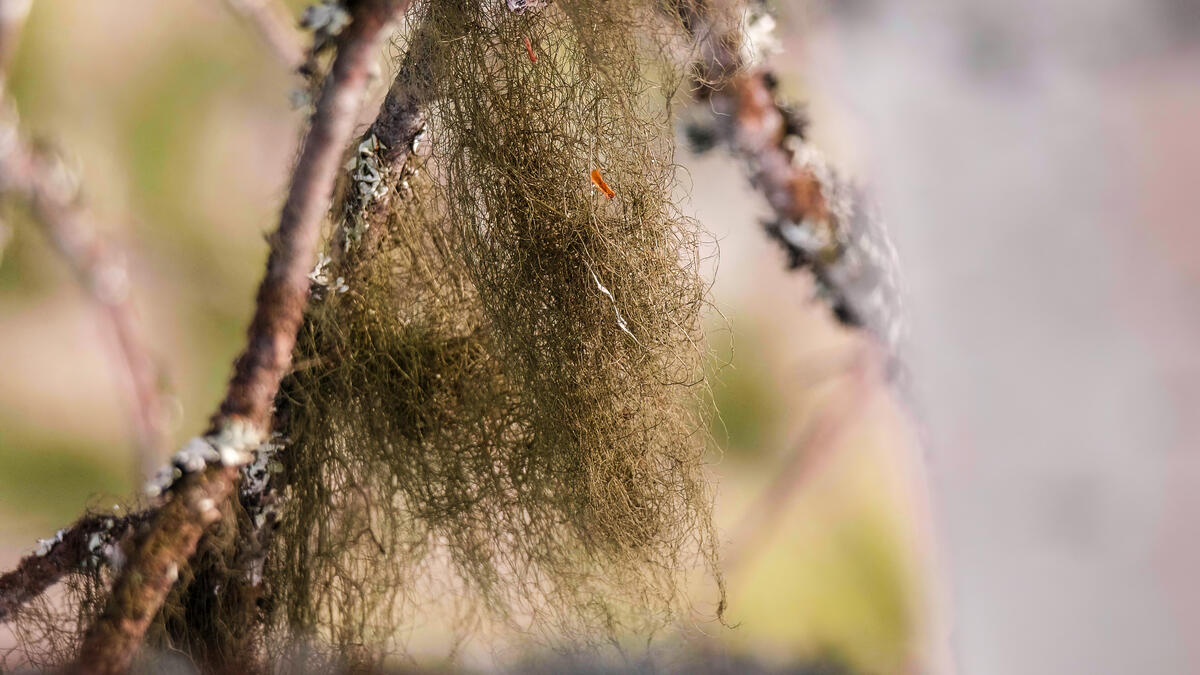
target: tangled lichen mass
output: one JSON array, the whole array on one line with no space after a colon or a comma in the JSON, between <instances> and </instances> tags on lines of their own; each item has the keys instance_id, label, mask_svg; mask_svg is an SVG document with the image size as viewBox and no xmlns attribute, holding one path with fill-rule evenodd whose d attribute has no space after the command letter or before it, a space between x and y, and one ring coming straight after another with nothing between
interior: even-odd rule
<instances>
[{"instance_id":1,"label":"tangled lichen mass","mask_svg":"<svg viewBox=\"0 0 1200 675\"><path fill-rule=\"evenodd\" d=\"M292 440L289 509L276 540L277 588L289 613L282 625L311 627L329 638L360 638L345 623L367 621L380 636L401 609L424 557L442 548L456 581L500 616L542 616L548 630L578 639L663 624L680 607L679 573L701 561L715 568L707 489L701 467L706 438L695 400L707 391L700 373L704 284L698 272L698 229L668 201L675 182L667 100L646 81L647 52L639 22L658 20L639 3L562 2L537 12L510 13L499 3L427 2L413 19L431 38L430 60L436 101L431 127L435 148L430 177L392 214L385 239L349 284L356 290L312 310L297 361L317 364L294 375L287 390L294 402L284 434ZM610 201L592 187L589 171L599 163L620 196ZM536 63L524 56L524 37L544 50Z\"/></svg>"},{"instance_id":2,"label":"tangled lichen mass","mask_svg":"<svg viewBox=\"0 0 1200 675\"><path fill-rule=\"evenodd\" d=\"M211 664L285 657L296 644L344 661L373 663L404 650L401 627L414 618L433 588L450 589L465 610L517 625L560 644L598 643L629 634L647 635L675 620L688 605L681 587L686 571L706 567L720 588L709 489L702 464L707 445L702 317L706 285L699 272L702 230L671 202L676 186L670 107L673 86L683 75L663 58L664 17L649 0L562 0L548 5L490 0L428 0L409 9L406 38L429 63L411 71L412 87L428 93L431 158L398 174L381 168L379 140L371 136L348 151L347 176L331 211L335 231L314 277L330 286L313 295L277 405L275 431L286 447L272 458L270 511L237 504L208 536L168 600L150 639ZM69 579L91 612L102 574L89 570ZM387 196L384 217L365 218L353 212ZM27 616L46 623L45 606Z\"/></svg>"}]
</instances>

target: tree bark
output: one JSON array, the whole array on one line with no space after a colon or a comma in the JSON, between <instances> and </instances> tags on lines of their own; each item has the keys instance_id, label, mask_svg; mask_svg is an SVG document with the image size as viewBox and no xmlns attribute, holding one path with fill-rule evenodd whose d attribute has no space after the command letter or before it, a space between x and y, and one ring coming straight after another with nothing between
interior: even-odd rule
<instances>
[{"instance_id":1,"label":"tree bark","mask_svg":"<svg viewBox=\"0 0 1200 675\"><path fill-rule=\"evenodd\" d=\"M320 225L327 210L344 148L349 143L369 78L369 70L391 18L408 6L407 0L374 0L355 3L351 9L353 21L339 36L337 55L319 100L295 170L277 231L270 237L271 248L265 277L260 286L245 350L235 363L233 376L224 400L210 422L209 437L241 428L238 438L249 447L269 428L273 402L280 381L290 366L292 350L308 296L308 274L317 248ZM206 527L220 518L220 506L234 491L240 466L221 463L184 476L170 487L165 504L157 511L146 534L139 537L131 556L115 583L106 609L86 633L76 666L78 672L102 674L126 672L140 646L145 633L177 577L180 566L187 563ZM254 447L234 448L242 453Z\"/></svg>"}]
</instances>

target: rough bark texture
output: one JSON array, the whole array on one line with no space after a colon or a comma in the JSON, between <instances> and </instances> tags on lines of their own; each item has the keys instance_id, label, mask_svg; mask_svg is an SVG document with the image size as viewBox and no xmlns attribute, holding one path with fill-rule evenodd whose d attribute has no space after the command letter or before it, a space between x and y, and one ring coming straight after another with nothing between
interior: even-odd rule
<instances>
[{"instance_id":1,"label":"rough bark texture","mask_svg":"<svg viewBox=\"0 0 1200 675\"><path fill-rule=\"evenodd\" d=\"M28 601L38 596L64 576L81 567L84 563L99 554L88 545L93 535L101 533L117 541L133 528L138 527L148 519L148 513L141 512L121 517L90 515L84 517L62 532L61 537L44 555L32 554L22 559L16 568L0 577L0 622L6 621Z\"/></svg>"},{"instance_id":2,"label":"rough bark texture","mask_svg":"<svg viewBox=\"0 0 1200 675\"><path fill-rule=\"evenodd\" d=\"M348 276L357 263L369 257L386 231L386 222L395 200L402 197L397 189L402 181L394 180L405 173L409 158L420 151L416 143L426 126L428 105L433 101L430 89L429 37L424 29L417 29L402 63L373 123L363 135L362 141L374 136L381 145L379 156L388 175L392 177L393 189L381 198L370 200L364 206L353 192L347 195L343 208L348 211L357 210L355 217L367 224L352 260L347 259L345 228L334 232L332 254L340 273Z\"/></svg>"},{"instance_id":3,"label":"rough bark texture","mask_svg":"<svg viewBox=\"0 0 1200 675\"><path fill-rule=\"evenodd\" d=\"M139 648L144 634L178 575L179 566L186 564L205 528L221 517L216 506L230 494L237 477L237 467L218 467L186 476L174 488L171 500L154 514L149 531L138 537L128 561L114 585L105 610L85 635L77 670L82 673L121 673L126 671Z\"/></svg>"},{"instance_id":4,"label":"rough bark texture","mask_svg":"<svg viewBox=\"0 0 1200 675\"><path fill-rule=\"evenodd\" d=\"M345 146L349 143L383 25L390 19L392 3L367 3L374 11L359 10L340 40L339 50L302 151L283 210L279 228L270 238L271 247L266 274L256 298L256 311L249 329L247 347L235 363L235 373L210 430L217 431L224 420L239 418L262 430L268 428L274 395L291 362L291 353L307 299L309 281L307 277L316 253L320 225L327 210Z\"/></svg>"},{"instance_id":5,"label":"rough bark texture","mask_svg":"<svg viewBox=\"0 0 1200 675\"><path fill-rule=\"evenodd\" d=\"M271 248L265 276L258 293L245 351L237 360L227 394L211 424L210 433L216 433L230 423L244 423L259 431L269 428L273 401L281 378L286 373L308 293L308 274L316 251L320 224L328 208L343 149L351 139L353 128L384 27L408 2L380 0L356 3L352 9L354 20L338 39L338 52L303 145L277 230L270 238ZM138 539L128 563L116 581L107 607L85 636L76 669L89 673L119 673L127 670L149 625L175 580L180 566L187 563L206 527L220 518L220 505L232 494L238 475L239 467L215 465L184 477L171 488L167 502L158 510L147 532Z\"/></svg>"},{"instance_id":6,"label":"rough bark texture","mask_svg":"<svg viewBox=\"0 0 1200 675\"><path fill-rule=\"evenodd\" d=\"M878 341L891 360L887 369L894 376L900 369L896 352L902 326L895 254L886 233L857 188L826 165L819 152L805 140L805 117L778 96L776 75L767 65L748 61L744 53L749 36L743 34L743 4L726 0L677 0L673 10L697 44L692 76L696 95L714 112L705 145L720 141L746 161L752 184L762 193L772 210L772 217L766 224L767 232L786 249L790 267L809 269L816 281L818 293L828 302L837 321L848 327L862 330Z\"/></svg>"}]
</instances>

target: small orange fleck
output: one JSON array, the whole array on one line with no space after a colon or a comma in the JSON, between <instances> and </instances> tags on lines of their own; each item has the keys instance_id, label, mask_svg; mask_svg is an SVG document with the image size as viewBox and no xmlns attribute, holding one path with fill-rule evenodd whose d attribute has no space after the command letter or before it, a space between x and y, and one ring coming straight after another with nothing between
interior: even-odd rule
<instances>
[{"instance_id":1,"label":"small orange fleck","mask_svg":"<svg viewBox=\"0 0 1200 675\"><path fill-rule=\"evenodd\" d=\"M528 54L529 58L532 63L537 63L537 57L535 53L530 39L528 36L524 36L524 42L527 49Z\"/></svg>"},{"instance_id":2,"label":"small orange fleck","mask_svg":"<svg viewBox=\"0 0 1200 675\"><path fill-rule=\"evenodd\" d=\"M608 199L613 198L616 194L606 182L601 175L599 169L593 169L591 173L591 179L595 186L603 192Z\"/></svg>"}]
</instances>

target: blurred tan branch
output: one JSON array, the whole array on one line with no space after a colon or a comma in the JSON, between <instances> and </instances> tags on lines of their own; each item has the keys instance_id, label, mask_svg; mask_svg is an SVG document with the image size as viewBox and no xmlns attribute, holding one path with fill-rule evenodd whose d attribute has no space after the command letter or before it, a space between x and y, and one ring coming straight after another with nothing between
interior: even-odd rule
<instances>
[{"instance_id":1,"label":"blurred tan branch","mask_svg":"<svg viewBox=\"0 0 1200 675\"><path fill-rule=\"evenodd\" d=\"M23 25L33 0L0 0L0 90L6 89L6 78L12 59L15 54Z\"/></svg>"},{"instance_id":2,"label":"blurred tan branch","mask_svg":"<svg viewBox=\"0 0 1200 675\"><path fill-rule=\"evenodd\" d=\"M225 0L225 4L235 13L244 18L256 31L278 60L290 70L296 71L304 64L306 51L301 35L294 27L295 22L286 8L276 0Z\"/></svg>"},{"instance_id":3,"label":"blurred tan branch","mask_svg":"<svg viewBox=\"0 0 1200 675\"><path fill-rule=\"evenodd\" d=\"M166 404L161 390L159 369L150 353L137 320L129 292L129 276L121 255L99 235L92 216L82 205L76 178L59 156L23 138L18 127L15 110L5 110L0 115L0 193L27 204L38 223L99 308L112 328L124 367L128 374L132 400L130 406L138 447L137 477L142 480L162 459L166 444ZM29 0L0 0L0 83L2 87L22 23L30 4Z\"/></svg>"},{"instance_id":4,"label":"blurred tan branch","mask_svg":"<svg viewBox=\"0 0 1200 675\"><path fill-rule=\"evenodd\" d=\"M98 234L88 215L78 203L74 182L68 169L52 154L39 151L19 137L18 130L6 120L0 122L0 193L17 198L28 204L36 220L105 316L113 330L131 386L133 415L139 451L140 476L144 476L160 462L166 445L166 407L159 383L158 369L149 353L130 300L128 274L121 258Z\"/></svg>"},{"instance_id":5,"label":"blurred tan branch","mask_svg":"<svg viewBox=\"0 0 1200 675\"><path fill-rule=\"evenodd\" d=\"M723 560L725 571L732 575L756 555L757 550L768 533L774 530L791 497L807 485L835 454L842 440L861 418L881 382L875 345L864 343L857 347L848 367L839 373L847 379L836 399L822 408L789 453L785 464L775 472L775 477L760 493L731 530L729 546Z\"/></svg>"},{"instance_id":6,"label":"blurred tan branch","mask_svg":"<svg viewBox=\"0 0 1200 675\"><path fill-rule=\"evenodd\" d=\"M255 448L269 427L274 399L280 381L290 366L292 350L309 292L308 274L315 256L321 222L328 208L344 148L348 144L369 79L370 67L389 22L407 7L407 0L361 0L350 7L353 20L338 38L337 55L319 100L295 170L277 231L270 238L271 250L244 352L237 360L225 399L211 421L208 438L225 438L221 460L182 477L169 487L165 504L159 508L146 532L137 538L129 560L114 584L107 608L86 633L76 668L87 673L117 673L126 671L139 648L145 632L206 528L221 517L221 509L237 481L241 461L225 461L225 450L241 456Z\"/></svg>"}]
</instances>

